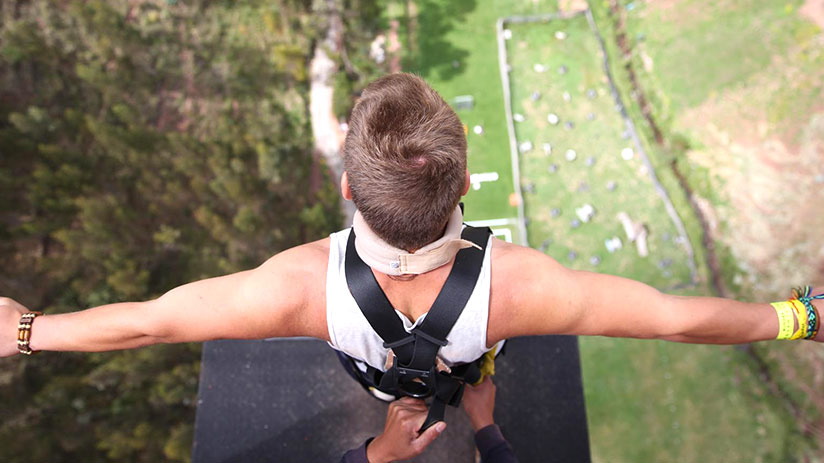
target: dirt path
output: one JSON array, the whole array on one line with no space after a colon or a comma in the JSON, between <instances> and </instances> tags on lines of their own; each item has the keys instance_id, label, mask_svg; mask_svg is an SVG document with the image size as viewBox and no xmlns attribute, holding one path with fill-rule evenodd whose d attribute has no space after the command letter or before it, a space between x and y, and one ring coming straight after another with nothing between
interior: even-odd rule
<instances>
[{"instance_id":1,"label":"dirt path","mask_svg":"<svg viewBox=\"0 0 824 463\"><path fill-rule=\"evenodd\" d=\"M559 0L558 5L559 11L567 14L579 12L587 10L589 6L586 0Z\"/></svg>"},{"instance_id":2,"label":"dirt path","mask_svg":"<svg viewBox=\"0 0 824 463\"><path fill-rule=\"evenodd\" d=\"M322 156L331 172L332 176L338 187L343 168L342 149L346 134L342 129L340 122L334 114L333 83L334 73L339 72L337 63L329 57L327 50L336 53L344 52L343 39L343 24L334 0L327 0L326 4L328 19L328 26L325 37L316 44L310 66L310 99L309 108L315 152ZM389 72L401 72L401 46L398 33L400 25L397 20L392 20L387 35L387 52L389 56ZM350 223L355 210L353 203L342 200L341 205L345 217L344 224ZM346 59L343 65L347 66Z\"/></svg>"},{"instance_id":3,"label":"dirt path","mask_svg":"<svg viewBox=\"0 0 824 463\"><path fill-rule=\"evenodd\" d=\"M799 11L801 14L814 22L824 29L824 0L806 0L804 4Z\"/></svg>"},{"instance_id":4,"label":"dirt path","mask_svg":"<svg viewBox=\"0 0 824 463\"><path fill-rule=\"evenodd\" d=\"M333 95L332 78L338 66L326 53L322 45L318 45L311 61L310 70L310 114L315 148L325 159L337 177L342 173L342 162L340 151L345 135L340 128L340 124L333 111Z\"/></svg>"},{"instance_id":5,"label":"dirt path","mask_svg":"<svg viewBox=\"0 0 824 463\"><path fill-rule=\"evenodd\" d=\"M402 72L401 61L401 44L399 40L398 31L400 24L398 20L392 20L390 23L390 28L387 36L388 42L386 50L390 57L389 62L389 69L390 73Z\"/></svg>"},{"instance_id":6,"label":"dirt path","mask_svg":"<svg viewBox=\"0 0 824 463\"><path fill-rule=\"evenodd\" d=\"M333 78L338 69L337 63L329 57L326 51L339 52L343 46L342 42L343 26L342 22L333 0L328 0L327 4L329 17L326 37L316 44L313 57L310 64L310 101L309 108L315 151L324 158L334 180L339 188L340 177L343 171L343 162L341 153L345 135L333 110ZM344 224L350 223L354 212L354 207L352 203L347 201L341 201L341 207L345 217Z\"/></svg>"}]
</instances>

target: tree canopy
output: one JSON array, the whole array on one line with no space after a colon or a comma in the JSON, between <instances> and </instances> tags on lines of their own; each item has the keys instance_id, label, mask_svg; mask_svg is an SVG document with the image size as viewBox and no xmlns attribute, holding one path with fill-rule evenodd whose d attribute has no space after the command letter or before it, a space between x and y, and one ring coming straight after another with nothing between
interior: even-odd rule
<instances>
[{"instance_id":1,"label":"tree canopy","mask_svg":"<svg viewBox=\"0 0 824 463\"><path fill-rule=\"evenodd\" d=\"M14 298L33 310L72 311L112 302L152 299L185 282L254 267L280 250L323 236L341 225L338 196L322 162L313 154L308 108L308 63L323 22L308 0L185 1L82 1L14 0L0 4L0 260L0 294ZM189 459L200 355L199 345L165 345L133 351L98 354L51 354L0 361L0 460L12 462L185 461ZM346 16L346 28L360 28L354 42L367 40L364 23L374 28L375 2L361 1L347 8L365 7L363 15Z\"/></svg>"}]
</instances>

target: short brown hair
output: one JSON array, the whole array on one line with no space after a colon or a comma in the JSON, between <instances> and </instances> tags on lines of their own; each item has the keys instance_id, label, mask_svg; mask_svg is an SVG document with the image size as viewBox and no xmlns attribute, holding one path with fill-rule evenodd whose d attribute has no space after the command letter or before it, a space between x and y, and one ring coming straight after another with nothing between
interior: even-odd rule
<instances>
[{"instance_id":1,"label":"short brown hair","mask_svg":"<svg viewBox=\"0 0 824 463\"><path fill-rule=\"evenodd\" d=\"M450 215L458 203L465 184L466 156L466 139L463 125L454 111L422 78L411 74L400 73L384 76L371 83L365 90L353 110L344 146L344 165L355 205L371 228L388 243L399 248L409 250L417 249L439 238Z\"/></svg>"}]
</instances>

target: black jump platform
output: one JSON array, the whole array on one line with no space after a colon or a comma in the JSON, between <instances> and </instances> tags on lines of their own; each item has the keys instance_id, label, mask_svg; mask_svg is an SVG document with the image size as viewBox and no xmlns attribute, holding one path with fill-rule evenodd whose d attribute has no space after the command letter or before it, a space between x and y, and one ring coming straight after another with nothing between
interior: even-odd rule
<instances>
[{"instance_id":1,"label":"black jump platform","mask_svg":"<svg viewBox=\"0 0 824 463\"><path fill-rule=\"evenodd\" d=\"M371 397L344 371L332 349L322 341L310 339L286 339L259 341L217 341L205 343L203 357L193 451L193 463L266 462L338 462L344 453L383 431L387 405ZM589 463L590 459L577 338L569 336L521 337L508 341L505 354L497 358L494 380L497 387L495 418L522 463L554 461L576 463ZM415 461L473 463L475 454L472 429L463 410L447 406L447 430Z\"/></svg>"}]
</instances>

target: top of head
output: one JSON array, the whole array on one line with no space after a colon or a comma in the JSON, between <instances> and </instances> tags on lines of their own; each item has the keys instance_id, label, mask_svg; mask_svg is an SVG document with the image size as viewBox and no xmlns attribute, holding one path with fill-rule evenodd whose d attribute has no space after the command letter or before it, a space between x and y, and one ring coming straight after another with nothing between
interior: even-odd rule
<instances>
[{"instance_id":1,"label":"top of head","mask_svg":"<svg viewBox=\"0 0 824 463\"><path fill-rule=\"evenodd\" d=\"M466 139L461 121L449 105L421 78L411 74L399 73L385 76L370 83L353 109L344 146L344 166L355 205L371 228L389 244L402 249L417 249L439 238L448 219L464 191L466 166Z\"/></svg>"}]
</instances>

